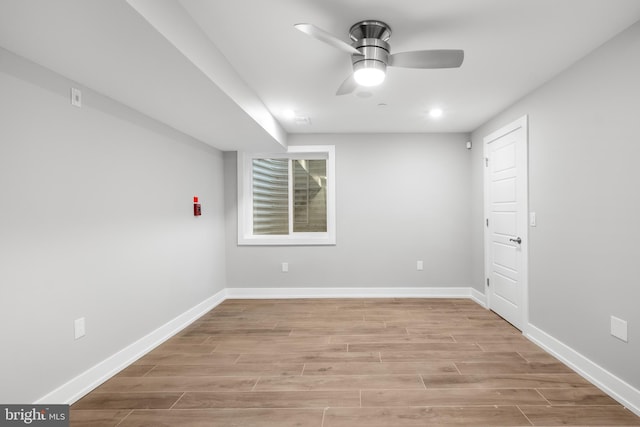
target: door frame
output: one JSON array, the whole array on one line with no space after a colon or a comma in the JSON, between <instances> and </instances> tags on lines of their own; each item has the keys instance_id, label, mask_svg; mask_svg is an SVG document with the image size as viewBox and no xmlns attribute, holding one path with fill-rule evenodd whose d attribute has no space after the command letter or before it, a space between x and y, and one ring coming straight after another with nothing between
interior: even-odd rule
<instances>
[{"instance_id":1,"label":"door frame","mask_svg":"<svg viewBox=\"0 0 640 427\"><path fill-rule=\"evenodd\" d=\"M524 168L523 177L525 182L524 193L517 196L524 201L525 221L525 226L521 236L523 240L520 248L522 255L522 261L520 295L521 306L520 313L520 328L524 334L528 331L529 319L528 277L529 265L529 205L528 148L529 144L528 129L528 116L525 115L511 123L496 130L483 138L483 160L485 164L483 177L484 183L483 189L484 193L484 242L484 282L487 308L491 310L491 295L490 288L487 284L491 269L490 250L490 226L485 225L490 213L489 202L489 169L487 164L489 144L497 139L521 128L523 132L524 146L523 161L517 166Z\"/></svg>"}]
</instances>

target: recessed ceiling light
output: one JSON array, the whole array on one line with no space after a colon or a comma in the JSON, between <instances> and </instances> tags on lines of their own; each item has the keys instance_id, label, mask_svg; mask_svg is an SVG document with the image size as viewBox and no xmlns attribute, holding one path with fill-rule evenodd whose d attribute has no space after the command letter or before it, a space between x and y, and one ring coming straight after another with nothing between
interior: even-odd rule
<instances>
[{"instance_id":1,"label":"recessed ceiling light","mask_svg":"<svg viewBox=\"0 0 640 427\"><path fill-rule=\"evenodd\" d=\"M443 114L443 110L440 108L432 108L429 112L429 116L433 118L438 118L442 116Z\"/></svg>"},{"instance_id":2,"label":"recessed ceiling light","mask_svg":"<svg viewBox=\"0 0 640 427\"><path fill-rule=\"evenodd\" d=\"M289 120L291 120L295 118L296 114L294 110L292 109L285 109L283 112L284 117Z\"/></svg>"}]
</instances>

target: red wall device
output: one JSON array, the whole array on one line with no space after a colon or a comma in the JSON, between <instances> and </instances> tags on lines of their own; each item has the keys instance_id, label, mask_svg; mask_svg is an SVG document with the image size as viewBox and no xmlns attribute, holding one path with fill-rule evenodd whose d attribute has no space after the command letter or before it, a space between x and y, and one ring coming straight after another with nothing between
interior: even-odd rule
<instances>
[{"instance_id":1,"label":"red wall device","mask_svg":"<svg viewBox=\"0 0 640 427\"><path fill-rule=\"evenodd\" d=\"M197 196L195 196L193 197L194 207L194 216L201 216L201 204L197 202L199 201L199 200Z\"/></svg>"}]
</instances>

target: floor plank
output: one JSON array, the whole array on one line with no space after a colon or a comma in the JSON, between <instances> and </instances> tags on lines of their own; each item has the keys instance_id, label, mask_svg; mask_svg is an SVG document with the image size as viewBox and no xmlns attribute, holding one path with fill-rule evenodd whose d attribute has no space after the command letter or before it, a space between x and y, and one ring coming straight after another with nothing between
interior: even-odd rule
<instances>
[{"instance_id":1,"label":"floor plank","mask_svg":"<svg viewBox=\"0 0 640 427\"><path fill-rule=\"evenodd\" d=\"M619 405L616 401L595 387L584 387L580 388L560 389L538 389L538 392L552 405Z\"/></svg>"},{"instance_id":2,"label":"floor plank","mask_svg":"<svg viewBox=\"0 0 640 427\"><path fill-rule=\"evenodd\" d=\"M405 390L420 389L424 389L424 385L419 375L366 375L360 376L350 375L336 376L304 376L282 377L261 377L255 387L255 391L274 390L280 391L289 390L352 390L375 389L400 389Z\"/></svg>"},{"instance_id":3,"label":"floor plank","mask_svg":"<svg viewBox=\"0 0 640 427\"><path fill-rule=\"evenodd\" d=\"M353 362L380 362L380 352L307 352L305 353L296 353L282 354L278 353L271 355L271 359L280 363L308 363ZM236 363L258 363L265 360L264 354L241 354Z\"/></svg>"},{"instance_id":4,"label":"floor plank","mask_svg":"<svg viewBox=\"0 0 640 427\"><path fill-rule=\"evenodd\" d=\"M448 373L457 374L458 371L454 363L447 361L436 361L434 362L405 362L389 363L385 362L333 363L305 363L303 373L305 376L312 375L386 375L409 374L446 374Z\"/></svg>"},{"instance_id":5,"label":"floor plank","mask_svg":"<svg viewBox=\"0 0 640 427\"><path fill-rule=\"evenodd\" d=\"M559 362L521 362L516 362L459 362L455 364L461 374L500 374L519 373L523 374L544 373L570 373L573 371L565 365Z\"/></svg>"},{"instance_id":6,"label":"floor plank","mask_svg":"<svg viewBox=\"0 0 640 427\"><path fill-rule=\"evenodd\" d=\"M233 363L239 358L240 354L221 353L203 354L175 353L155 353L151 352L135 362L135 364L148 365L200 365L224 363Z\"/></svg>"},{"instance_id":7,"label":"floor plank","mask_svg":"<svg viewBox=\"0 0 640 427\"><path fill-rule=\"evenodd\" d=\"M371 351L383 352L392 351L396 352L413 351L445 351L449 352L472 351L478 352L482 350L477 344L473 343L367 343L363 344L349 344L349 352L373 352Z\"/></svg>"},{"instance_id":8,"label":"floor plank","mask_svg":"<svg viewBox=\"0 0 640 427\"><path fill-rule=\"evenodd\" d=\"M362 407L407 406L413 407L424 406L491 406L536 405L544 405L548 403L535 389L492 389L484 390L480 393L473 389L430 389L426 390L362 390Z\"/></svg>"},{"instance_id":9,"label":"floor plank","mask_svg":"<svg viewBox=\"0 0 640 427\"><path fill-rule=\"evenodd\" d=\"M255 354L274 353L283 352L287 353L300 352L315 352L319 353L340 352L347 352L349 344L323 344L275 342L275 343L264 342L257 345L251 342L227 342L225 343L219 343L216 347L215 353L232 353Z\"/></svg>"},{"instance_id":10,"label":"floor plank","mask_svg":"<svg viewBox=\"0 0 640 427\"><path fill-rule=\"evenodd\" d=\"M258 376L262 375L271 376L286 375L284 376L301 375L305 365L301 363L295 364L267 363L250 363L236 364L226 363L203 365L157 365L146 374L147 377L180 377L203 376Z\"/></svg>"},{"instance_id":11,"label":"floor plank","mask_svg":"<svg viewBox=\"0 0 640 427\"><path fill-rule=\"evenodd\" d=\"M504 388L562 388L585 387L590 386L590 383L575 373L565 374L485 374L463 375L422 375L423 380L427 388L472 388L481 389Z\"/></svg>"},{"instance_id":12,"label":"floor plank","mask_svg":"<svg viewBox=\"0 0 640 427\"><path fill-rule=\"evenodd\" d=\"M522 362L526 360L517 352L488 352L477 350L479 351L384 351L380 352L380 357L383 362L398 362L421 361L438 361L447 360L457 362Z\"/></svg>"},{"instance_id":13,"label":"floor plank","mask_svg":"<svg viewBox=\"0 0 640 427\"><path fill-rule=\"evenodd\" d=\"M640 418L621 406L525 406L519 407L529 420L536 426L556 426L560 425L565 426L636 426L640 425Z\"/></svg>"},{"instance_id":14,"label":"floor plank","mask_svg":"<svg viewBox=\"0 0 640 427\"><path fill-rule=\"evenodd\" d=\"M329 390L331 391L267 391L245 392L187 392L172 409L224 408L315 408L338 407L352 407L360 405L360 394L359 390L343 391Z\"/></svg>"},{"instance_id":15,"label":"floor plank","mask_svg":"<svg viewBox=\"0 0 640 427\"><path fill-rule=\"evenodd\" d=\"M445 334L428 334L430 335L414 336L402 335L398 336L380 335L354 335L332 336L330 338L330 343L335 344L348 344L393 343L433 343L446 342L450 343L455 342L453 336Z\"/></svg>"},{"instance_id":16,"label":"floor plank","mask_svg":"<svg viewBox=\"0 0 640 427\"><path fill-rule=\"evenodd\" d=\"M203 410L188 410L150 411L138 410L134 411L121 422L117 427L174 427L178 426L199 427L228 427L232 426L245 427L321 427L323 414L323 409L207 409Z\"/></svg>"},{"instance_id":17,"label":"floor plank","mask_svg":"<svg viewBox=\"0 0 640 427\"><path fill-rule=\"evenodd\" d=\"M111 427L116 425L132 412L131 410L77 410L70 411L70 424L77 427Z\"/></svg>"},{"instance_id":18,"label":"floor plank","mask_svg":"<svg viewBox=\"0 0 640 427\"><path fill-rule=\"evenodd\" d=\"M127 377L119 377L111 379L99 387L96 391L103 392L142 392L177 391L181 392L192 391L249 391L253 388L259 377L224 377L220 376L208 377L199 376L179 377L174 376L172 377L143 377L139 378Z\"/></svg>"},{"instance_id":19,"label":"floor plank","mask_svg":"<svg viewBox=\"0 0 640 427\"><path fill-rule=\"evenodd\" d=\"M178 392L153 392L139 393L125 392L105 393L94 391L81 399L72 406L72 412L76 410L89 410L93 409L97 410L110 409L170 409L184 393Z\"/></svg>"},{"instance_id":20,"label":"floor plank","mask_svg":"<svg viewBox=\"0 0 640 427\"><path fill-rule=\"evenodd\" d=\"M143 376L149 373L156 365L130 365L130 366L121 371L116 375L119 377L138 377Z\"/></svg>"},{"instance_id":21,"label":"floor plank","mask_svg":"<svg viewBox=\"0 0 640 427\"><path fill-rule=\"evenodd\" d=\"M329 408L326 412L323 427L391 427L458 426L527 426L531 425L515 405L505 407L428 407L424 408L418 407L388 408Z\"/></svg>"}]
</instances>

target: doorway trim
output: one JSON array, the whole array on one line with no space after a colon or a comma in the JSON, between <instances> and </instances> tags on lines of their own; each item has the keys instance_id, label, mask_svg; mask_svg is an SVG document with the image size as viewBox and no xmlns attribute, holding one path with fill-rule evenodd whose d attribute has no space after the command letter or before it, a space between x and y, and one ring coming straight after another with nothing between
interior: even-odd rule
<instances>
[{"instance_id":1,"label":"doorway trim","mask_svg":"<svg viewBox=\"0 0 640 427\"><path fill-rule=\"evenodd\" d=\"M528 116L524 115L518 119L496 130L483 138L483 190L484 236L484 281L487 309L492 309L491 292L487 283L490 275L490 228L487 223L489 216L489 187L490 183L489 170L487 164L489 144L497 139L522 128L525 148L523 165L524 169L523 178L525 182L523 187L525 194L518 194L524 202L524 208L526 219L526 225L522 231L522 237L523 241L520 247L522 254L522 259L520 295L520 329L525 335L528 331L529 319L529 289L528 285L529 279L529 185L528 173L529 169L529 155Z\"/></svg>"}]
</instances>

